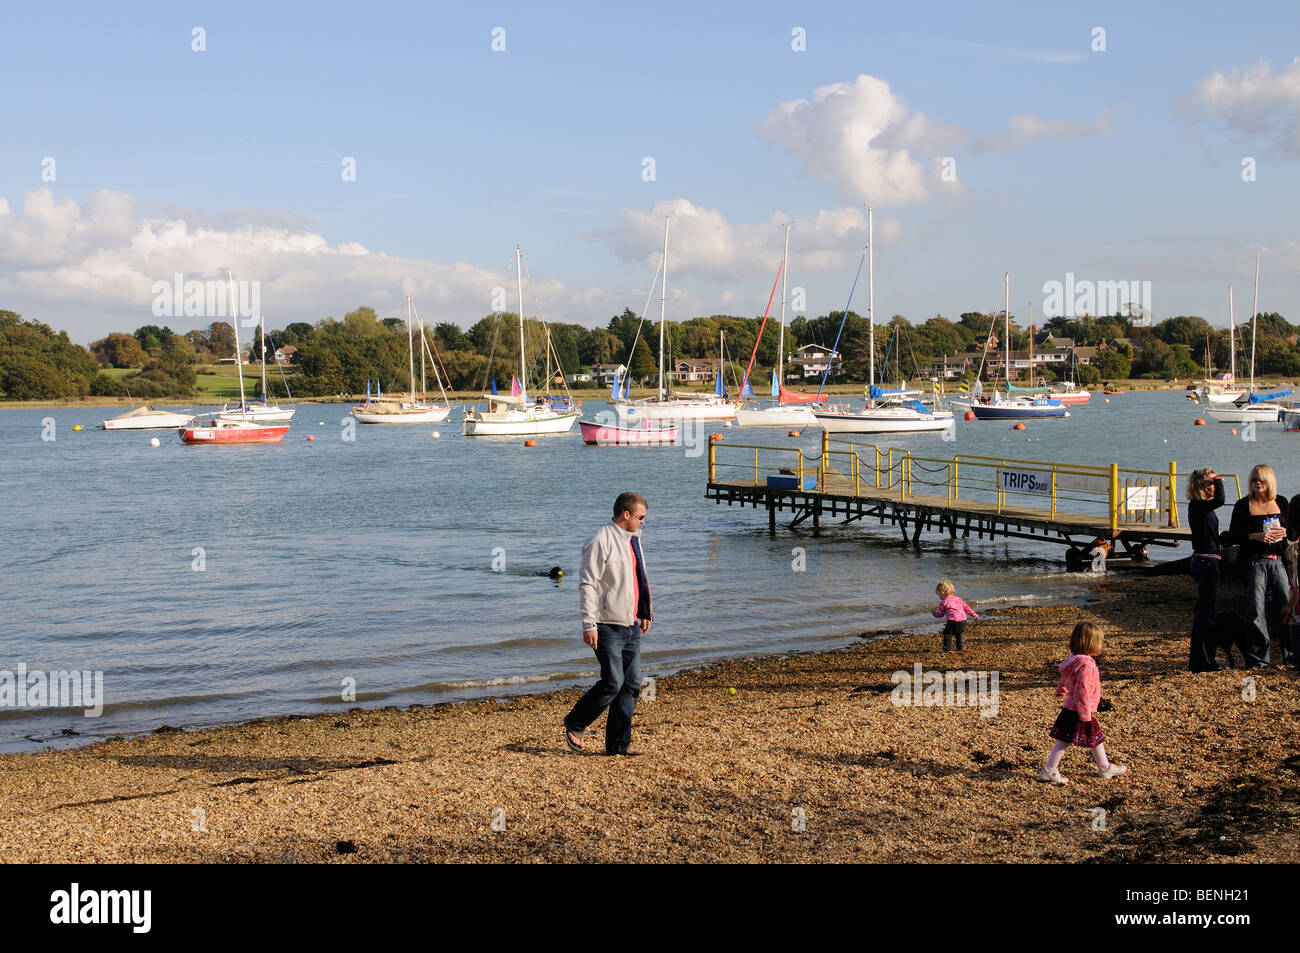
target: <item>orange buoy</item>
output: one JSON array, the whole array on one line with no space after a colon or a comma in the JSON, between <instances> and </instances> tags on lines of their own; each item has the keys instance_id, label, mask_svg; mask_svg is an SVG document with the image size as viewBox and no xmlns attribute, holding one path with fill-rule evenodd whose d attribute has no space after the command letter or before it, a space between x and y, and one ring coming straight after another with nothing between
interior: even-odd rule
<instances>
[{"instance_id":1,"label":"orange buoy","mask_svg":"<svg viewBox=\"0 0 1300 953\"><path fill-rule=\"evenodd\" d=\"M1236 434L1237 436L1237 431L1235 427L1230 430L1230 434L1235 436Z\"/></svg>"},{"instance_id":2,"label":"orange buoy","mask_svg":"<svg viewBox=\"0 0 1300 953\"><path fill-rule=\"evenodd\" d=\"M1023 423L1016 423L1012 429L1019 430L1025 430L1027 426Z\"/></svg>"},{"instance_id":3,"label":"orange buoy","mask_svg":"<svg viewBox=\"0 0 1300 953\"><path fill-rule=\"evenodd\" d=\"M800 432L797 430L790 430L787 435L791 437L796 437L800 436Z\"/></svg>"},{"instance_id":4,"label":"orange buoy","mask_svg":"<svg viewBox=\"0 0 1300 953\"><path fill-rule=\"evenodd\" d=\"M976 418L972 410L967 410L964 415L964 420L969 421L975 420Z\"/></svg>"},{"instance_id":5,"label":"orange buoy","mask_svg":"<svg viewBox=\"0 0 1300 953\"><path fill-rule=\"evenodd\" d=\"M720 433L713 433L710 438L713 441L720 441L723 439L723 435Z\"/></svg>"},{"instance_id":6,"label":"orange buoy","mask_svg":"<svg viewBox=\"0 0 1300 953\"><path fill-rule=\"evenodd\" d=\"M308 441L313 441L315 440L315 436L313 435L308 435L307 438Z\"/></svg>"},{"instance_id":7,"label":"orange buoy","mask_svg":"<svg viewBox=\"0 0 1300 953\"><path fill-rule=\"evenodd\" d=\"M524 447L537 447L537 441L529 439L524 442Z\"/></svg>"},{"instance_id":8,"label":"orange buoy","mask_svg":"<svg viewBox=\"0 0 1300 953\"><path fill-rule=\"evenodd\" d=\"M1198 426L1202 426L1206 425L1206 421L1202 418L1198 418L1194 421L1194 425Z\"/></svg>"}]
</instances>

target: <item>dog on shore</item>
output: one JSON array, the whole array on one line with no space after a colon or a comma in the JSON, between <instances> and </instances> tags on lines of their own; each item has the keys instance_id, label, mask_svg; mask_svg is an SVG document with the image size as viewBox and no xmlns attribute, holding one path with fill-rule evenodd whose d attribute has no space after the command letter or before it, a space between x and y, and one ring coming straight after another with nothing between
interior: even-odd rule
<instances>
[{"instance_id":1,"label":"dog on shore","mask_svg":"<svg viewBox=\"0 0 1300 953\"><path fill-rule=\"evenodd\" d=\"M1234 667L1232 648L1235 644L1241 656L1243 668L1249 638L1245 621L1240 614L1232 612L1220 612L1215 615L1214 626L1214 638L1216 649L1216 660L1219 650L1227 656L1227 667Z\"/></svg>"}]
</instances>

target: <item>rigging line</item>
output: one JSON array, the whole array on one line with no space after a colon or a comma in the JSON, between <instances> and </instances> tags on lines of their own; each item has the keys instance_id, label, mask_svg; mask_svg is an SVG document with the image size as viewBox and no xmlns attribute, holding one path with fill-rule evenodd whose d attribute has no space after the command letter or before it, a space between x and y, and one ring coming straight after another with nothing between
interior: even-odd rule
<instances>
[{"instance_id":1,"label":"rigging line","mask_svg":"<svg viewBox=\"0 0 1300 953\"><path fill-rule=\"evenodd\" d=\"M555 356L557 365L562 378L567 398L572 399L572 395L568 387L567 378L563 372L563 368L560 363L558 353L554 348L546 321L529 272L526 264L523 264L521 259L522 268L529 287L530 292L538 311L539 320L542 325L546 340L546 344L550 351ZM545 394L550 393L551 380L547 379ZM540 351L534 362L535 367L542 358Z\"/></svg>"},{"instance_id":2,"label":"rigging line","mask_svg":"<svg viewBox=\"0 0 1300 953\"><path fill-rule=\"evenodd\" d=\"M661 255L661 260L658 266L648 293L646 302L641 313L626 366L629 374L636 347L640 339L646 316L653 294L663 267L663 260Z\"/></svg>"},{"instance_id":3,"label":"rigging line","mask_svg":"<svg viewBox=\"0 0 1300 953\"><path fill-rule=\"evenodd\" d=\"M859 261L858 269L851 287L849 295L839 328L827 362L827 367L824 372L818 395L820 396L825 387L838 347L843 328L846 321L854 292L861 273L862 267L866 259L867 253L865 249Z\"/></svg>"}]
</instances>

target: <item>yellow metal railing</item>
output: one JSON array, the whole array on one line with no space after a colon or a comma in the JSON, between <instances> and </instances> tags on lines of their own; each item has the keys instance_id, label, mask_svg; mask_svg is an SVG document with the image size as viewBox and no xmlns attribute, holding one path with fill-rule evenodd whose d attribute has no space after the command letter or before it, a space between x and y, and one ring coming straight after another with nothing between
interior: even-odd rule
<instances>
[{"instance_id":1,"label":"yellow metal railing","mask_svg":"<svg viewBox=\"0 0 1300 953\"><path fill-rule=\"evenodd\" d=\"M1114 463L1102 466L960 454L949 458L923 457L899 448L885 448L843 440L843 448L832 448L830 434L823 432L817 470L817 492L828 493L828 473L838 461L854 495L886 496L904 502L918 490L925 495L929 486L952 507L964 500L975 503L981 494L999 516L1012 507L1008 500L1028 496L1042 498L1045 505L1015 508L1040 512L1055 520L1061 512L1077 516L1075 504L1103 507L1112 534L1117 534L1121 523L1162 522L1168 528L1179 528L1176 463L1171 461L1166 471L1123 468ZM743 469L752 475L753 485L759 485L762 472L795 472L801 489L806 470L802 451L798 448L726 444L711 439L709 446L709 481L716 484L719 468ZM718 448L753 454L744 464L718 462ZM794 456L789 467L764 466L759 453Z\"/></svg>"}]
</instances>

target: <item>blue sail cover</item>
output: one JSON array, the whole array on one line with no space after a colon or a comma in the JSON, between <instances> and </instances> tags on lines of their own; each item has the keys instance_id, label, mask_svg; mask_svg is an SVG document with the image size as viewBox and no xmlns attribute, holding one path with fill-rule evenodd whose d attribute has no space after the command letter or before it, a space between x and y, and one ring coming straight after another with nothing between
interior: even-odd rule
<instances>
[{"instance_id":1,"label":"blue sail cover","mask_svg":"<svg viewBox=\"0 0 1300 953\"><path fill-rule=\"evenodd\" d=\"M1294 391L1289 390L1277 392L1260 394L1251 393L1249 397L1249 403L1254 404L1270 400L1283 398L1291 395Z\"/></svg>"},{"instance_id":2,"label":"blue sail cover","mask_svg":"<svg viewBox=\"0 0 1300 953\"><path fill-rule=\"evenodd\" d=\"M772 373L771 392L771 396L778 399L780 395L780 384L777 370L775 368Z\"/></svg>"},{"instance_id":3,"label":"blue sail cover","mask_svg":"<svg viewBox=\"0 0 1300 953\"><path fill-rule=\"evenodd\" d=\"M614 375L614 379L611 394L611 399L618 399L620 396L620 381L618 371L616 370Z\"/></svg>"},{"instance_id":4,"label":"blue sail cover","mask_svg":"<svg viewBox=\"0 0 1300 953\"><path fill-rule=\"evenodd\" d=\"M918 400L915 399L904 402L904 405L919 413L928 414L926 415L932 414L932 411Z\"/></svg>"},{"instance_id":5,"label":"blue sail cover","mask_svg":"<svg viewBox=\"0 0 1300 953\"><path fill-rule=\"evenodd\" d=\"M622 397L625 399L629 398L630 391L630 370L624 382Z\"/></svg>"},{"instance_id":6,"label":"blue sail cover","mask_svg":"<svg viewBox=\"0 0 1300 953\"><path fill-rule=\"evenodd\" d=\"M751 386L748 378L746 378L743 385L741 393L741 398L752 399L756 399L756 396Z\"/></svg>"},{"instance_id":7,"label":"blue sail cover","mask_svg":"<svg viewBox=\"0 0 1300 953\"><path fill-rule=\"evenodd\" d=\"M367 379L366 384L366 400L369 401L371 397L371 387L369 379Z\"/></svg>"},{"instance_id":8,"label":"blue sail cover","mask_svg":"<svg viewBox=\"0 0 1300 953\"><path fill-rule=\"evenodd\" d=\"M494 376L490 379L490 392L493 396L498 395L498 391Z\"/></svg>"},{"instance_id":9,"label":"blue sail cover","mask_svg":"<svg viewBox=\"0 0 1300 953\"><path fill-rule=\"evenodd\" d=\"M899 389L882 389L872 384L869 389L869 394L872 399L878 399L885 396L904 394L909 392Z\"/></svg>"}]
</instances>

